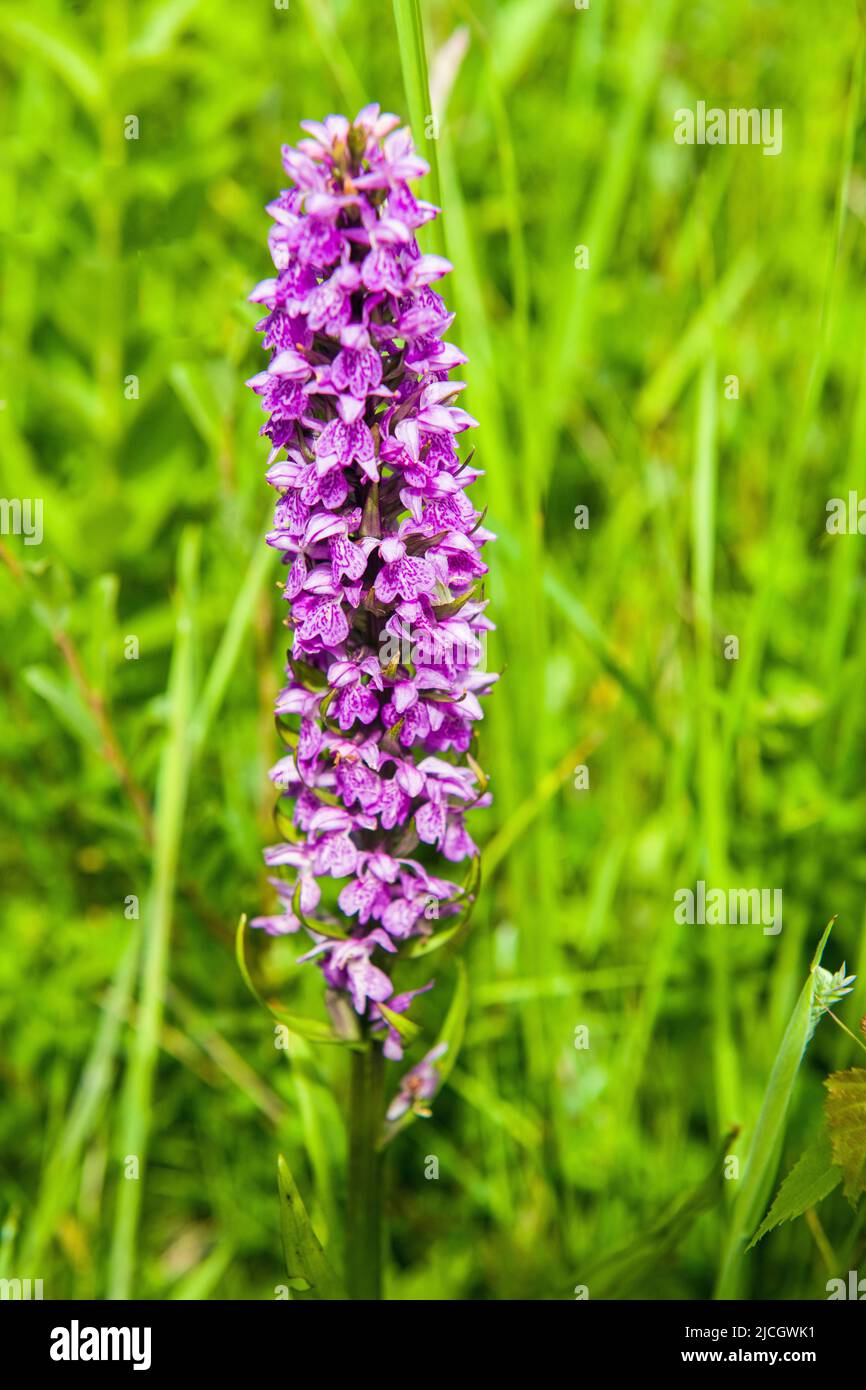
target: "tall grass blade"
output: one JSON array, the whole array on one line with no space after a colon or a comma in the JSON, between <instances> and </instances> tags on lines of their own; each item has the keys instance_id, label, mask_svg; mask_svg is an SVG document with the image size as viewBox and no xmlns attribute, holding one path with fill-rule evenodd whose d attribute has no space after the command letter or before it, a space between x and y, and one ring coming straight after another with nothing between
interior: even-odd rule
<instances>
[{"instance_id":1,"label":"tall grass blade","mask_svg":"<svg viewBox=\"0 0 866 1390\"><path fill-rule=\"evenodd\" d=\"M131 1158L137 1162L137 1175L127 1177L121 1168L108 1275L108 1298L125 1300L133 1296L137 1265L137 1242L152 1118L153 1084L160 1041L178 865L190 766L189 732L194 700L194 644L200 538L198 530L189 529L183 533L179 547L176 628L168 692L169 714L167 734L160 765L155 818L156 827L150 891L143 922L143 956L137 1031L132 1038L122 1104L119 1151L122 1166Z\"/></svg>"},{"instance_id":2,"label":"tall grass blade","mask_svg":"<svg viewBox=\"0 0 866 1390\"><path fill-rule=\"evenodd\" d=\"M748 1152L740 1187L733 1206L715 1296L722 1299L737 1298L742 1255L764 1211L784 1136L785 1120L795 1080L809 1040L816 968L820 963L823 950L832 928L832 921L826 928L813 958L810 969L783 1037L769 1078L755 1130Z\"/></svg>"}]
</instances>

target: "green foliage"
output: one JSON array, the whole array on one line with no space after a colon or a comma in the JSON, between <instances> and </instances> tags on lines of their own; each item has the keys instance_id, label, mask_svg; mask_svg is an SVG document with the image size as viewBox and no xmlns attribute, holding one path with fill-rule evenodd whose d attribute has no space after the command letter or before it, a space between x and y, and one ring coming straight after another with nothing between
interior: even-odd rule
<instances>
[{"instance_id":1,"label":"green foliage","mask_svg":"<svg viewBox=\"0 0 866 1390\"><path fill-rule=\"evenodd\" d=\"M866 1190L866 1069L858 1067L832 1074L826 1082L828 1093L825 1105L834 1161L843 1172L845 1197L855 1207L862 1193Z\"/></svg>"},{"instance_id":2,"label":"green foliage","mask_svg":"<svg viewBox=\"0 0 866 1390\"><path fill-rule=\"evenodd\" d=\"M735 1199L718 1285L718 1297L736 1297L739 1277L739 1260L744 1244L754 1227L765 1204L772 1183L794 1085L812 1030L817 974L822 954L833 925L831 920L818 944L809 973L781 1041L768 1081L746 1162L742 1182Z\"/></svg>"},{"instance_id":3,"label":"green foliage","mask_svg":"<svg viewBox=\"0 0 866 1390\"><path fill-rule=\"evenodd\" d=\"M766 1234L782 1223L793 1219L821 1201L842 1181L842 1170L835 1163L829 1135L826 1129L822 1129L817 1138L805 1151L784 1180L770 1209L750 1243L749 1249Z\"/></svg>"},{"instance_id":4,"label":"green foliage","mask_svg":"<svg viewBox=\"0 0 866 1390\"><path fill-rule=\"evenodd\" d=\"M710 1171L693 1189L678 1198L643 1230L621 1248L601 1256L582 1271L582 1282L587 1288L589 1298L629 1298L637 1289L644 1298L652 1280L657 1277L672 1263L678 1248L701 1216L720 1201L724 1189L723 1160L735 1136L733 1132L725 1140Z\"/></svg>"},{"instance_id":5,"label":"green foliage","mask_svg":"<svg viewBox=\"0 0 866 1390\"><path fill-rule=\"evenodd\" d=\"M339 1300L345 1298L341 1285L329 1262L315 1233L289 1168L281 1154L278 1159L278 1186L280 1205L280 1226L291 1298L297 1300Z\"/></svg>"}]
</instances>

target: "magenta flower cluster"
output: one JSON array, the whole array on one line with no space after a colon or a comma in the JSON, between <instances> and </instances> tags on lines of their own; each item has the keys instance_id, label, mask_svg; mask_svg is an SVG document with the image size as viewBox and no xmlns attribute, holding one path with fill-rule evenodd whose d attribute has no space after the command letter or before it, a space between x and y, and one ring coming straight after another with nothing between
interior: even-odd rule
<instances>
[{"instance_id":1,"label":"magenta flower cluster","mask_svg":"<svg viewBox=\"0 0 866 1390\"><path fill-rule=\"evenodd\" d=\"M311 932L317 957L330 987L348 992L357 1011L385 1030L378 1003L399 1014L413 995L395 995L385 964L408 938L430 935L437 922L462 910L461 885L433 871L443 860L456 864L478 853L463 823L466 810L489 802L471 749L482 697L496 678L482 669L486 632L482 547L491 537L466 492L479 471L458 454L457 437L478 423L456 403L464 384L448 376L468 359L444 337L454 318L433 286L452 266L440 256L421 253L415 235L439 210L415 197L409 183L428 172L398 119L370 105L351 123L341 115L302 124L309 137L281 151L292 186L267 207L274 223L268 240L276 274L258 285L250 298L269 310L260 324L270 363L248 383L260 397L271 447L267 480L279 493L269 544L283 553L292 645L275 713L288 750L270 773L281 794L283 841L264 852L280 902L279 912L252 922L270 933ZM388 1025L384 1051L399 1058L400 1036Z\"/></svg>"}]
</instances>

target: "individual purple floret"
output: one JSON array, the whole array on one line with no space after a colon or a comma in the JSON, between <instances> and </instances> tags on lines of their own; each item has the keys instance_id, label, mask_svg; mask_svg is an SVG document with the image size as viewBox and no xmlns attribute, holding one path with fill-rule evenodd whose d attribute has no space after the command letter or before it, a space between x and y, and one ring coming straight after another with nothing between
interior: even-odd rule
<instances>
[{"instance_id":1,"label":"individual purple floret","mask_svg":"<svg viewBox=\"0 0 866 1390\"><path fill-rule=\"evenodd\" d=\"M398 1091L388 1108L386 1118L389 1123L400 1119L410 1108L417 1115L424 1118L429 1118L431 1113L426 1103L435 1093L438 1088L440 1079L439 1073L433 1065L448 1050L448 1044L443 1042L434 1047L423 1059L406 1073L400 1083Z\"/></svg>"},{"instance_id":2,"label":"individual purple floret","mask_svg":"<svg viewBox=\"0 0 866 1390\"><path fill-rule=\"evenodd\" d=\"M435 870L444 861L455 865L478 853L464 825L465 811L490 803L471 750L484 696L496 677L482 670L486 633L483 545L492 538L466 492L480 472L458 453L457 437L478 423L456 403L464 384L448 378L467 358L443 337L454 320L433 285L452 268L443 257L420 252L415 233L439 211L415 197L408 184L428 172L397 118L369 105L351 123L341 115L302 124L309 137L281 152L292 186L271 203L270 249L277 274L257 285L250 298L269 311L259 325L271 361L249 382L268 417L262 431L271 441L267 479L279 494L268 543L283 553L292 645L275 713L287 751L270 773L281 794L277 821L286 839L264 853L280 903L278 911L251 923L275 935L307 930L326 982L346 994L384 1040L386 1056L401 1056L399 1034L378 1009L401 1013L413 996L394 994L387 966L407 939L431 934L434 922L465 910L463 887Z\"/></svg>"}]
</instances>

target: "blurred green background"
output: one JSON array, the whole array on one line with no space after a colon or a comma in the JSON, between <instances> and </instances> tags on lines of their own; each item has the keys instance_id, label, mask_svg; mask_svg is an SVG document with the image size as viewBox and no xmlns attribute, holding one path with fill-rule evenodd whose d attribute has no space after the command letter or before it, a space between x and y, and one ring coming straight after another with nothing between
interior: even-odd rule
<instances>
[{"instance_id":1,"label":"blurred green background","mask_svg":"<svg viewBox=\"0 0 866 1390\"><path fill-rule=\"evenodd\" d=\"M866 144L862 84L863 23L852 0L819 11L810 0L590 0L423 0L436 127L415 136L439 167L455 339L471 357L466 371L491 529L492 666L503 669L481 736L496 803L472 825L484 851L485 886L467 951L472 999L464 1051L430 1121L413 1125L390 1150L391 1299L571 1298L599 1255L628 1242L706 1174L730 1125L748 1142L779 1041L823 925L838 913L824 964L866 971L866 620L863 537L826 534L826 501L866 485ZM43 545L3 535L0 758L2 925L0 936L0 1272L44 1279L45 1297L102 1297L128 1280L137 1297L269 1299L282 1279L275 1188L275 1154L285 1151L324 1241L336 1245L343 1225L346 1062L340 1049L275 1048L272 1025L245 992L231 953L235 921L267 903L260 848L274 836L267 769L278 755L271 712L284 649L275 557L260 543L270 505L258 403L242 383L261 363L247 291L268 272L264 203L286 184L278 154L301 120L376 102L407 111L394 18L387 0L83 2L0 5L2 289L0 494L44 501ZM772 1233L742 1262L742 1297L822 1298L827 1277L863 1261L864 1236L838 1191L822 1205L818 1230L799 1220ZM709 1298L718 1272L730 1190L667 1247L661 1238L608 1295ZM784 931L676 926L672 893L695 882L783 889ZM673 112L697 104L783 108L784 150L675 145ZM780 1165L783 1172L816 1130L827 1069L854 1063L855 1044L825 1023L799 1076ZM298 941L256 941L251 952L270 993L301 1012L323 1014L318 972L294 969ZM433 1038L453 985L447 969L417 1012ZM147 1157L132 1197L122 1194L126 1155ZM866 984L839 1009L856 1032ZM439 1181L424 1178L426 1156L439 1158Z\"/></svg>"}]
</instances>

